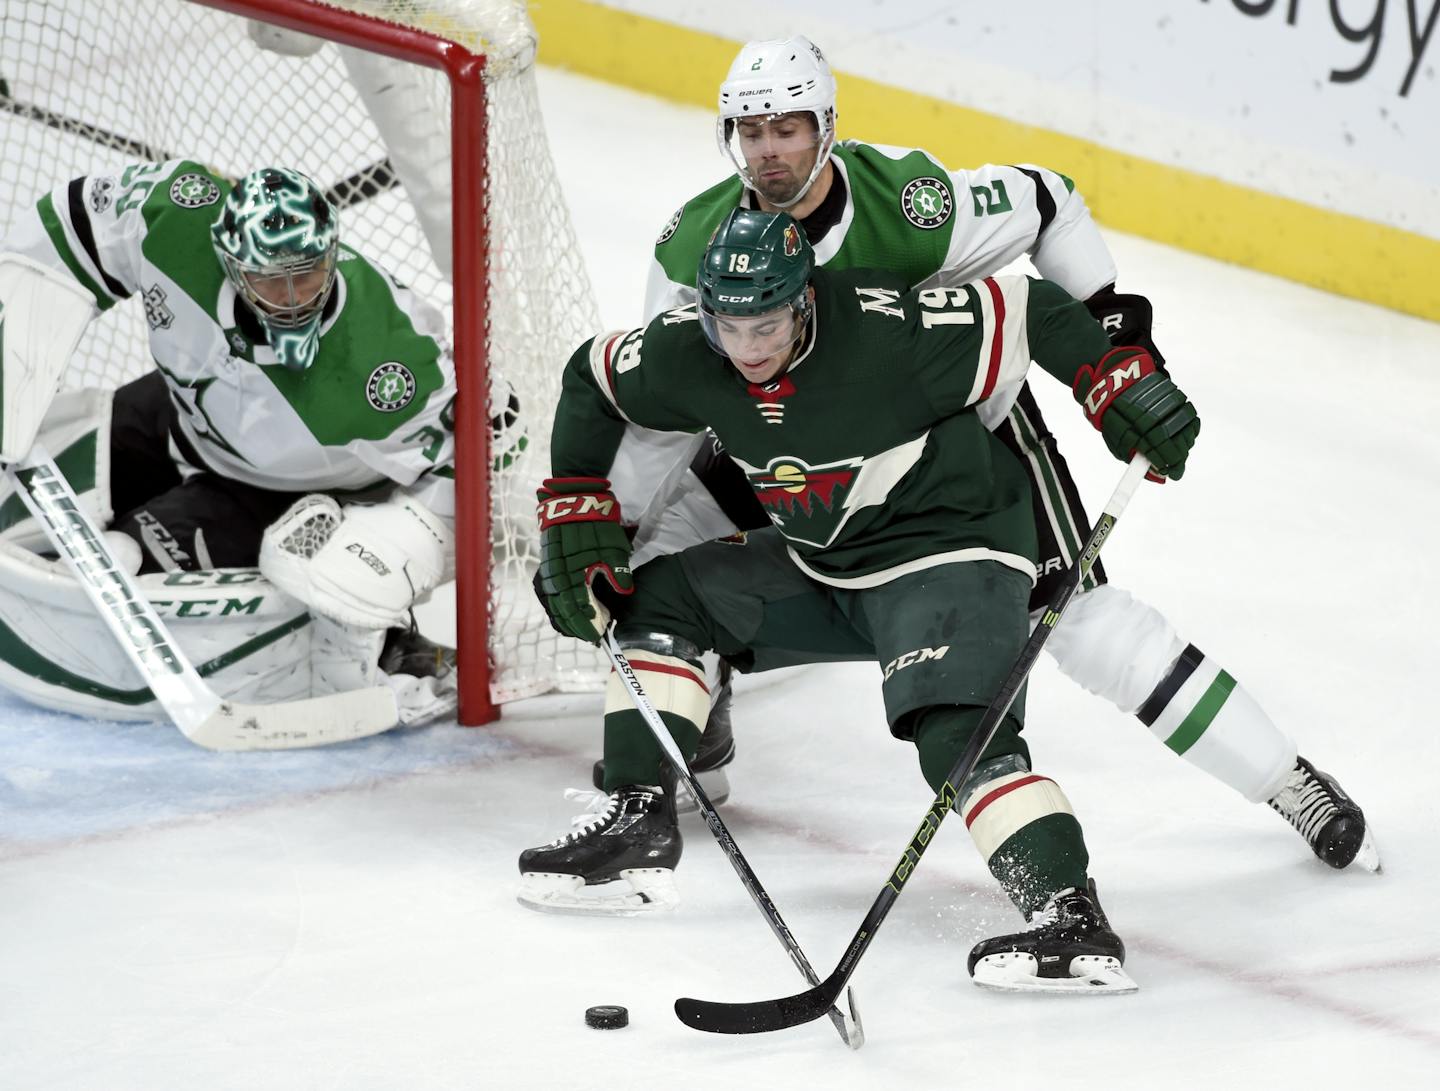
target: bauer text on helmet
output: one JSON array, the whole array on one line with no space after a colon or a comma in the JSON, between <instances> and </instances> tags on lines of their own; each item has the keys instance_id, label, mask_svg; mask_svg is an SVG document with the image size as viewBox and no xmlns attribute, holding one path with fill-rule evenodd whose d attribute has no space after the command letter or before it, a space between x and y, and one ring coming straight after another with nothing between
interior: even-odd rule
<instances>
[{"instance_id":1,"label":"bauer text on helmet","mask_svg":"<svg viewBox=\"0 0 1440 1091\"><path fill-rule=\"evenodd\" d=\"M716 138L746 186L758 193L768 205L781 209L790 208L802 199L826 165L834 143L836 83L822 52L803 36L791 38L747 43L739 52L720 90Z\"/></svg>"}]
</instances>

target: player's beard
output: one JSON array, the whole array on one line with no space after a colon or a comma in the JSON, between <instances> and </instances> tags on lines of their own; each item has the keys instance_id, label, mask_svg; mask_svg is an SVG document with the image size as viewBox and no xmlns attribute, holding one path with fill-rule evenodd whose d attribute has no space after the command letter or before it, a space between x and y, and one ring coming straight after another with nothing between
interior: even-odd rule
<instances>
[{"instance_id":1,"label":"player's beard","mask_svg":"<svg viewBox=\"0 0 1440 1091\"><path fill-rule=\"evenodd\" d=\"M762 178L760 172L755 173L755 190L766 203L777 206L794 201L800 194L804 181L787 165L782 165L787 172L782 176L769 179Z\"/></svg>"}]
</instances>

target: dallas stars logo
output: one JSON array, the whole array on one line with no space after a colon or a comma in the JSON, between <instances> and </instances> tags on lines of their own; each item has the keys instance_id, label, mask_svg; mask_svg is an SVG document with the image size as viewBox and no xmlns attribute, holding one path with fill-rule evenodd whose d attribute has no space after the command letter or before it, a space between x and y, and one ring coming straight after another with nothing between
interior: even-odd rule
<instances>
[{"instance_id":1,"label":"dallas stars logo","mask_svg":"<svg viewBox=\"0 0 1440 1091\"><path fill-rule=\"evenodd\" d=\"M388 362L377 367L368 377L366 391L367 399L372 407L382 412L396 412L408 406L415 396L417 385L414 375L405 365L398 362Z\"/></svg>"},{"instance_id":2,"label":"dallas stars logo","mask_svg":"<svg viewBox=\"0 0 1440 1091\"><path fill-rule=\"evenodd\" d=\"M663 230L656 240L655 246L663 244L673 236L679 225L683 217L686 208L682 205L674 214Z\"/></svg>"},{"instance_id":3,"label":"dallas stars logo","mask_svg":"<svg viewBox=\"0 0 1440 1091\"><path fill-rule=\"evenodd\" d=\"M214 180L203 174L192 172L188 172L178 177L172 184L169 192L172 202L184 208L197 208L215 203L220 197L220 189Z\"/></svg>"},{"instance_id":4,"label":"dallas stars logo","mask_svg":"<svg viewBox=\"0 0 1440 1091\"><path fill-rule=\"evenodd\" d=\"M949 188L941 179L931 176L915 178L905 186L900 197L901 209L907 220L916 226L927 230L937 228L949 220L953 210L953 202Z\"/></svg>"}]
</instances>

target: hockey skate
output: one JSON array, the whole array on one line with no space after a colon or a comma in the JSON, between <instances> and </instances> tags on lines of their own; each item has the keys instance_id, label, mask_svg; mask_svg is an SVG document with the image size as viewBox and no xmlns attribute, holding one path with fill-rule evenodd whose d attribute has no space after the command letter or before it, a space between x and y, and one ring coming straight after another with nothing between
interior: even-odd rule
<instances>
[{"instance_id":1,"label":"hockey skate","mask_svg":"<svg viewBox=\"0 0 1440 1091\"><path fill-rule=\"evenodd\" d=\"M456 650L431 641L421 635L413 620L408 628L391 628L387 630L379 661L379 668L387 674L406 674L416 677L446 677L453 671L456 660Z\"/></svg>"},{"instance_id":2,"label":"hockey skate","mask_svg":"<svg viewBox=\"0 0 1440 1091\"><path fill-rule=\"evenodd\" d=\"M1369 872L1378 872L1382 869L1378 851L1361 809L1340 787L1334 778L1318 770L1303 757L1297 757L1296 764L1281 790L1267 802L1269 806L1287 820L1304 838L1318 858L1332 868L1343 869L1353 862Z\"/></svg>"},{"instance_id":3,"label":"hockey skate","mask_svg":"<svg viewBox=\"0 0 1440 1091\"><path fill-rule=\"evenodd\" d=\"M730 713L732 694L731 684L732 668L722 660L720 667L719 681L705 729L701 736L696 756L690 763L690 768L712 805L717 807L726 802L730 794L730 785L724 767L734 760L735 748ZM698 811L698 805L682 781L676 786L676 813L685 814ZM604 791L605 762L601 758L592 766L592 783L597 790Z\"/></svg>"},{"instance_id":4,"label":"hockey skate","mask_svg":"<svg viewBox=\"0 0 1440 1091\"><path fill-rule=\"evenodd\" d=\"M1063 994L1116 994L1136 991L1138 986L1123 969L1125 949L1100 907L1093 878L1084 890L1071 887L1054 894L1043 908L1032 916L1029 931L984 940L973 948L968 959L969 972L977 985L1005 991Z\"/></svg>"},{"instance_id":5,"label":"hockey skate","mask_svg":"<svg viewBox=\"0 0 1440 1091\"><path fill-rule=\"evenodd\" d=\"M565 796L590 803L588 810L571 821L576 829L548 844L523 851L520 857L521 884L517 897L521 904L536 911L587 915L624 916L672 910L679 902L672 871L680 859L683 843L676 819L674 793L666 786L624 786L609 794L570 789Z\"/></svg>"}]
</instances>

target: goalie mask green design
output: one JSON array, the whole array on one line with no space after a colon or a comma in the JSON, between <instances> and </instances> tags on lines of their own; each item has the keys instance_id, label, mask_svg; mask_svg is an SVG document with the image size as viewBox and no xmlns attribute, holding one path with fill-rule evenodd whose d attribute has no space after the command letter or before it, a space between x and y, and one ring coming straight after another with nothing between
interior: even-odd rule
<instances>
[{"instance_id":1,"label":"goalie mask green design","mask_svg":"<svg viewBox=\"0 0 1440 1091\"><path fill-rule=\"evenodd\" d=\"M281 167L266 167L241 177L227 197L211 230L213 245L231 283L259 319L280 361L291 370L306 370L316 359L324 307L333 289L338 257L339 228L337 211L315 182L299 172Z\"/></svg>"},{"instance_id":2,"label":"goalie mask green design","mask_svg":"<svg viewBox=\"0 0 1440 1091\"><path fill-rule=\"evenodd\" d=\"M717 228L702 258L697 278L700 320L708 341L716 351L728 356L716 327L716 317L749 318L764 315L788 307L795 319L795 337L800 337L812 311L809 283L816 264L814 251L797 222L789 215L736 208Z\"/></svg>"}]
</instances>

